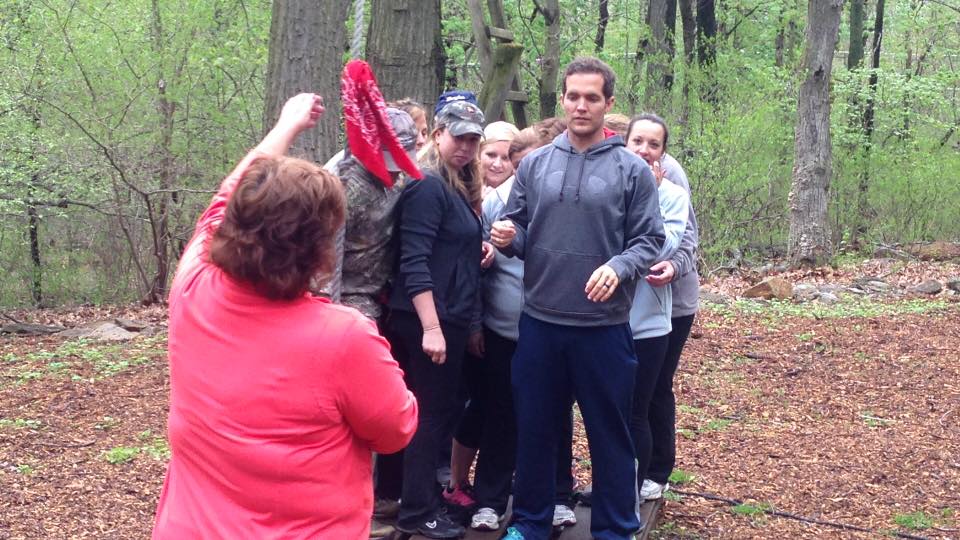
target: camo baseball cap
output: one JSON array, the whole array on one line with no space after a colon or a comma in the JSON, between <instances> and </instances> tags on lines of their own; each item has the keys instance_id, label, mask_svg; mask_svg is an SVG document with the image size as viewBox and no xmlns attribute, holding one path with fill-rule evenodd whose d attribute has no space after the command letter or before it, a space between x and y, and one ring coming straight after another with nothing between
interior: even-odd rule
<instances>
[{"instance_id":1,"label":"camo baseball cap","mask_svg":"<svg viewBox=\"0 0 960 540\"><path fill-rule=\"evenodd\" d=\"M452 101L444 106L435 117L434 123L436 127L444 127L452 136L459 136L467 134L475 134L483 138L484 114L477 105L465 100L460 101Z\"/></svg>"},{"instance_id":2,"label":"camo baseball cap","mask_svg":"<svg viewBox=\"0 0 960 540\"><path fill-rule=\"evenodd\" d=\"M410 157L412 163L416 163L416 143L418 132L415 122L409 114L399 109L388 107L386 110L390 123L400 144ZM402 170L397 164L388 149L384 148L382 152L387 170L391 172L401 172Z\"/></svg>"}]
</instances>

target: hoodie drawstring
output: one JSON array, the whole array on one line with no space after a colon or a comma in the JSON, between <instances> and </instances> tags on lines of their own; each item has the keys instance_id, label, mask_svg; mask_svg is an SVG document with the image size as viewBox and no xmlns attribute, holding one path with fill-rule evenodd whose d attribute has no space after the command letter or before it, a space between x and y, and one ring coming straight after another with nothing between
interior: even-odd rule
<instances>
[{"instance_id":1,"label":"hoodie drawstring","mask_svg":"<svg viewBox=\"0 0 960 540\"><path fill-rule=\"evenodd\" d=\"M563 170L563 175L560 190L559 201L563 202L564 198L564 191L567 175L567 170L569 165L570 157L570 152L564 152L565 156L565 162Z\"/></svg>"},{"instance_id":2,"label":"hoodie drawstring","mask_svg":"<svg viewBox=\"0 0 960 540\"><path fill-rule=\"evenodd\" d=\"M581 166L580 171L578 177L578 181L576 193L575 198L575 203L579 203L580 199L581 187L582 183L582 179L585 168L585 164L590 154L584 154L581 162Z\"/></svg>"}]
</instances>

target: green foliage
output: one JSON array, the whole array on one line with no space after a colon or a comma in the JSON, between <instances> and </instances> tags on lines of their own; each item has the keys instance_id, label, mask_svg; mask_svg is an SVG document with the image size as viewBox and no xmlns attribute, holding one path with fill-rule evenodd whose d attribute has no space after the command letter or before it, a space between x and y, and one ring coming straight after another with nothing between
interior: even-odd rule
<instances>
[{"instance_id":1,"label":"green foliage","mask_svg":"<svg viewBox=\"0 0 960 540\"><path fill-rule=\"evenodd\" d=\"M37 430L43 425L39 420L19 418L12 419L6 418L0 418L0 428L12 427L16 429L24 429Z\"/></svg>"},{"instance_id":2,"label":"green foliage","mask_svg":"<svg viewBox=\"0 0 960 540\"><path fill-rule=\"evenodd\" d=\"M669 477L669 482L670 484L679 486L692 483L696 480L696 476L689 472L685 471L681 469L676 469L672 471Z\"/></svg>"},{"instance_id":3,"label":"green foliage","mask_svg":"<svg viewBox=\"0 0 960 540\"><path fill-rule=\"evenodd\" d=\"M141 449L137 447L129 447L119 446L111 449L104 453L104 459L109 463L113 465L117 465L129 462L131 461L140 453Z\"/></svg>"},{"instance_id":4,"label":"green foliage","mask_svg":"<svg viewBox=\"0 0 960 540\"><path fill-rule=\"evenodd\" d=\"M762 316L765 324L775 328L779 320L785 317L804 317L820 319L845 318L864 318L911 314L934 314L947 310L957 310L956 304L944 300L912 299L897 301L884 301L864 296L844 295L842 302L828 305L815 302L797 303L790 301L772 300L763 302L747 299L738 299L728 305L704 303L704 308L720 315L725 322L733 322L738 315L746 314ZM801 341L808 341L813 338L814 334L806 333L796 336ZM715 323L720 326L726 323Z\"/></svg>"},{"instance_id":5,"label":"green foliage","mask_svg":"<svg viewBox=\"0 0 960 540\"><path fill-rule=\"evenodd\" d=\"M893 423L892 420L887 419L876 416L874 412L870 410L865 410L860 413L860 416L868 427L874 428L885 427Z\"/></svg>"},{"instance_id":6,"label":"green foliage","mask_svg":"<svg viewBox=\"0 0 960 540\"><path fill-rule=\"evenodd\" d=\"M769 503L761 502L755 503L744 503L736 505L731 509L735 514L753 517L761 516L770 511L772 507Z\"/></svg>"},{"instance_id":7,"label":"green foliage","mask_svg":"<svg viewBox=\"0 0 960 540\"><path fill-rule=\"evenodd\" d=\"M895 515L893 519L896 524L907 529L918 530L928 529L935 525L935 517L922 511L918 511L910 513Z\"/></svg>"}]
</instances>

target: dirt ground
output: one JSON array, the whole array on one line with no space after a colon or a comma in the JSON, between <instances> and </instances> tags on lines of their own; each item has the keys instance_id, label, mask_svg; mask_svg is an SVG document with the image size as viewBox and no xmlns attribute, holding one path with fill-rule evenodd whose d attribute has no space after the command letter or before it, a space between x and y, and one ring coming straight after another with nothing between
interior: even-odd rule
<instances>
[{"instance_id":1,"label":"dirt ground","mask_svg":"<svg viewBox=\"0 0 960 540\"><path fill-rule=\"evenodd\" d=\"M960 323L958 295L943 294L935 298L862 301L816 310L790 304L738 302L705 308L698 317L676 379L679 432L675 494L666 505L655 538L875 538L878 534L960 539ZM101 539L148 538L169 452L164 438L168 388L164 332L119 345L44 337L0 336L0 539L96 538ZM82 308L5 312L21 321L68 325L121 316L163 327L166 315L161 307ZM580 429L575 451L580 482L589 482L590 461ZM810 523L817 520L867 529L869 533ZM736 292L740 284L730 281L716 285ZM717 498L743 502L736 507Z\"/></svg>"}]
</instances>

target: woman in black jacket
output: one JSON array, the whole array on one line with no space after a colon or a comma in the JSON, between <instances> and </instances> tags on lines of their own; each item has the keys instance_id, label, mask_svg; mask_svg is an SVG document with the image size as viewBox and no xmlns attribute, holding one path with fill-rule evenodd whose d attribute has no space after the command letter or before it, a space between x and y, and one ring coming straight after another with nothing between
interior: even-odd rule
<instances>
[{"instance_id":1,"label":"woman in black jacket","mask_svg":"<svg viewBox=\"0 0 960 540\"><path fill-rule=\"evenodd\" d=\"M418 431L404 453L401 505L397 525L401 531L433 538L454 538L464 535L464 528L450 520L443 511L435 479L440 445L448 441L462 406L458 399L461 367L471 329L480 319L479 293L482 243L481 226L477 211L482 187L477 155L482 132L483 115L470 93L453 91L441 95L438 101L430 145L423 152L419 162L425 178L405 186L398 205L399 263L389 304L392 310L389 326L394 353L404 370L409 387L418 400L420 411Z\"/></svg>"}]
</instances>

